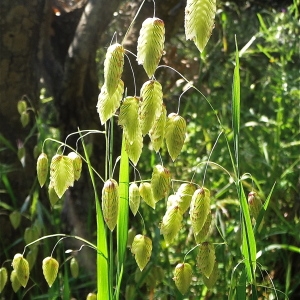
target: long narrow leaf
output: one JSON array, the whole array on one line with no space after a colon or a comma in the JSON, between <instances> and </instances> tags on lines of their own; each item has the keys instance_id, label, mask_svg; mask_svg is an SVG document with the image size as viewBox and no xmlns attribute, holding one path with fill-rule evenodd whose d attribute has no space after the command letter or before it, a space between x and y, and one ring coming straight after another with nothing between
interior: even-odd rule
<instances>
[{"instance_id":1,"label":"long narrow leaf","mask_svg":"<svg viewBox=\"0 0 300 300\"><path fill-rule=\"evenodd\" d=\"M246 299L246 274L245 269L243 269L237 285L236 288L236 299Z\"/></svg>"},{"instance_id":2,"label":"long narrow leaf","mask_svg":"<svg viewBox=\"0 0 300 300\"><path fill-rule=\"evenodd\" d=\"M254 275L256 264L256 243L252 226L249 210L246 197L241 183L240 185L241 192L240 196L240 200L242 212L242 253L245 261L244 261L246 268L248 279L251 283L256 280Z\"/></svg>"},{"instance_id":3,"label":"long narrow leaf","mask_svg":"<svg viewBox=\"0 0 300 300\"><path fill-rule=\"evenodd\" d=\"M101 209L100 202L96 188L94 176L93 172L87 151L86 147L82 138L82 143L87 164L94 191L96 207L97 234L97 300L106 299L110 299L109 273L108 262L107 258L108 256L107 240L106 235L106 231L103 217Z\"/></svg>"},{"instance_id":4,"label":"long narrow leaf","mask_svg":"<svg viewBox=\"0 0 300 300\"><path fill-rule=\"evenodd\" d=\"M240 120L240 86L239 63L239 53L237 43L235 40L236 48L236 55L234 73L233 77L232 96L232 122L234 138L235 166L236 177L238 180L236 183L237 190L241 207L242 244L241 251L244 258L244 262L248 279L250 283L255 283L255 279L256 255L256 243L253 230L248 206L242 183L240 179L239 154L239 142ZM255 285L253 294L256 294Z\"/></svg>"}]
</instances>

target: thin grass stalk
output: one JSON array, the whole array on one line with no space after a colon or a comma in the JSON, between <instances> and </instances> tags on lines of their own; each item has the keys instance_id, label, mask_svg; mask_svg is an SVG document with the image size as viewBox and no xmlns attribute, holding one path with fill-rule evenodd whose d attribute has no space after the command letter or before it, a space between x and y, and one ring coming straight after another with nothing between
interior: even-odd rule
<instances>
[{"instance_id":1,"label":"thin grass stalk","mask_svg":"<svg viewBox=\"0 0 300 300\"><path fill-rule=\"evenodd\" d=\"M94 191L95 202L96 206L96 212L97 234L97 300L107 299L110 300L110 288L108 278L109 278L108 269L108 263L107 259L108 255L106 232L100 202L96 188L94 176L90 161L84 141L82 138L82 143L87 164Z\"/></svg>"},{"instance_id":2,"label":"thin grass stalk","mask_svg":"<svg viewBox=\"0 0 300 300\"><path fill-rule=\"evenodd\" d=\"M125 138L123 134L121 154L120 168L119 179L119 195L120 199L119 202L119 207L117 227L117 256L118 260L117 267L117 282L116 299L119 299L119 295L121 282L123 274L126 249L127 245L128 225L129 203L128 198L129 176L129 161L128 156L126 151Z\"/></svg>"}]
</instances>

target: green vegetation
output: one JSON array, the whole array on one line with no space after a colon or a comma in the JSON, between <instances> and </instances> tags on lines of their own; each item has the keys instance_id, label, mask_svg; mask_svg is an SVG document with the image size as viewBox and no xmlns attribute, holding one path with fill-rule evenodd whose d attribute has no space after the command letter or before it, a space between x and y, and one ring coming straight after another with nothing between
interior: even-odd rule
<instances>
[{"instance_id":1,"label":"green vegetation","mask_svg":"<svg viewBox=\"0 0 300 300\"><path fill-rule=\"evenodd\" d=\"M2 194L9 194L11 204L0 202L1 209L7 213L12 226L20 233L17 241L1 240L0 297L9 288L9 278L17 298L44 299L159 299L297 299L300 294L300 274L299 167L300 161L299 98L299 15L297 0L283 11L264 10L247 15L247 23L242 22L242 12L231 3L221 4L215 15L216 27L210 37L211 14L198 15L192 14L203 6L213 13L215 9L212 1L205 0L201 2L187 1L192 13L186 18L185 25L189 30L187 37L196 40L197 47L191 42L185 42L184 29L170 41L177 44L177 59L184 61L184 67L171 58L167 52L163 58L168 66L159 65L164 41L164 24L159 18L147 18L137 42L137 62L142 64L149 79L141 88L142 99L138 95L128 95L121 78L126 57L132 55L120 44L113 42L107 50L100 92L97 105L102 131L95 128L70 133L64 142L59 141L60 131L51 127L43 110L35 112L36 122L32 130L38 130L37 178L32 188L32 199L18 208L15 193L7 176L11 170L9 165L1 165ZM63 208L62 200L71 188L81 182L80 172L88 172L91 183L91 201L84 199L81 204L88 206L85 226L92 240L77 234L63 234L60 213ZM102 139L106 150L101 171L95 168L88 138L92 135ZM23 126L28 126L27 113L31 108L27 98L17 105ZM24 155L22 146L17 151L0 132L1 147L16 152L21 162ZM86 251L94 257L95 268L91 275L80 255ZM121 149L115 146L120 125L122 129ZM48 206L39 199L45 194L49 197ZM26 219L26 229L20 227L21 219ZM197 30L202 25L205 33L202 37ZM75 137L75 147L67 142ZM75 244L64 244L68 240L76 240ZM44 278L39 278L42 269Z\"/></svg>"}]
</instances>

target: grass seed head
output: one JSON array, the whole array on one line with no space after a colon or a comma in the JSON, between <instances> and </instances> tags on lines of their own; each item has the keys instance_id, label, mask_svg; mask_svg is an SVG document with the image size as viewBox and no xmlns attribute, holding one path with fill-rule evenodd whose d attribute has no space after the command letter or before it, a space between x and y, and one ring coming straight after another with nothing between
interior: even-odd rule
<instances>
[{"instance_id":1,"label":"grass seed head","mask_svg":"<svg viewBox=\"0 0 300 300\"><path fill-rule=\"evenodd\" d=\"M138 64L142 64L147 74L151 79L158 65L160 60L163 53L164 44L165 36L165 30L164 23L161 19L157 18L147 18L143 23L140 32L137 43L137 58Z\"/></svg>"},{"instance_id":2,"label":"grass seed head","mask_svg":"<svg viewBox=\"0 0 300 300\"><path fill-rule=\"evenodd\" d=\"M24 258L22 254L18 253L14 256L12 263L13 268L16 273L17 278L22 287L26 287L27 283L29 279L29 265L28 261Z\"/></svg>"},{"instance_id":3,"label":"grass seed head","mask_svg":"<svg viewBox=\"0 0 300 300\"><path fill-rule=\"evenodd\" d=\"M256 194L255 192L250 192L248 195L248 202L250 213L255 220L256 220L262 207L262 203L260 199Z\"/></svg>"},{"instance_id":4,"label":"grass seed head","mask_svg":"<svg viewBox=\"0 0 300 300\"><path fill-rule=\"evenodd\" d=\"M1 267L0 270L0 294L4 288L4 287L6 284L8 279L8 275L7 270L5 267Z\"/></svg>"},{"instance_id":5,"label":"grass seed head","mask_svg":"<svg viewBox=\"0 0 300 300\"><path fill-rule=\"evenodd\" d=\"M131 251L133 254L135 258L137 264L140 270L142 271L145 267L149 261L151 256L152 250L152 242L150 238L144 235L139 234L135 236L135 237L132 244Z\"/></svg>"},{"instance_id":6,"label":"grass seed head","mask_svg":"<svg viewBox=\"0 0 300 300\"><path fill-rule=\"evenodd\" d=\"M58 261L55 259L51 257L47 257L43 260L42 265L42 266L44 277L47 282L49 287L51 287L53 284L57 276L59 265Z\"/></svg>"},{"instance_id":7,"label":"grass seed head","mask_svg":"<svg viewBox=\"0 0 300 300\"><path fill-rule=\"evenodd\" d=\"M113 179L108 179L105 183L103 188L102 191L102 209L103 215L105 222L110 230L113 231L117 223L119 204L119 187L117 182Z\"/></svg>"},{"instance_id":8,"label":"grass seed head","mask_svg":"<svg viewBox=\"0 0 300 300\"><path fill-rule=\"evenodd\" d=\"M155 202L156 202L162 199L167 196L168 196L170 189L171 182L171 178L169 170L164 167L160 165L156 165L153 169L151 181L151 185Z\"/></svg>"},{"instance_id":9,"label":"grass seed head","mask_svg":"<svg viewBox=\"0 0 300 300\"><path fill-rule=\"evenodd\" d=\"M206 220L208 214L210 210L210 192L205 188L198 188L194 193L192 197L190 208L190 215L191 223L193 230L194 234L198 234L201 230Z\"/></svg>"},{"instance_id":10,"label":"grass seed head","mask_svg":"<svg viewBox=\"0 0 300 300\"><path fill-rule=\"evenodd\" d=\"M208 242L204 242L200 245L197 257L197 265L200 270L202 274L208 278L211 274L213 270L216 258L215 256L215 252L214 245Z\"/></svg>"},{"instance_id":11,"label":"grass seed head","mask_svg":"<svg viewBox=\"0 0 300 300\"><path fill-rule=\"evenodd\" d=\"M146 182L142 182L139 187L140 196L142 197L146 204L155 209L155 205L156 203L153 196L152 187L150 183Z\"/></svg>"},{"instance_id":12,"label":"grass seed head","mask_svg":"<svg viewBox=\"0 0 300 300\"><path fill-rule=\"evenodd\" d=\"M178 204L183 213L185 213L189 207L192 199L192 195L193 195L196 189L196 187L194 184L190 183L184 183L180 185L180 186L176 193L176 194L179 198Z\"/></svg>"},{"instance_id":13,"label":"grass seed head","mask_svg":"<svg viewBox=\"0 0 300 300\"><path fill-rule=\"evenodd\" d=\"M47 178L48 172L48 158L46 154L45 153L41 153L38 158L37 163L36 169L37 171L37 176L39 183L41 187L45 184Z\"/></svg>"},{"instance_id":14,"label":"grass seed head","mask_svg":"<svg viewBox=\"0 0 300 300\"><path fill-rule=\"evenodd\" d=\"M107 94L111 97L116 91L123 71L124 61L124 55L125 51L122 45L116 43L108 47L104 63L104 83L106 87Z\"/></svg>"},{"instance_id":15,"label":"grass seed head","mask_svg":"<svg viewBox=\"0 0 300 300\"><path fill-rule=\"evenodd\" d=\"M134 182L130 184L129 189L129 205L132 212L134 216L135 216L139 208L140 204L140 194L138 185Z\"/></svg>"},{"instance_id":16,"label":"grass seed head","mask_svg":"<svg viewBox=\"0 0 300 300\"><path fill-rule=\"evenodd\" d=\"M186 123L185 119L177 114L173 113L172 113L170 114L169 114L167 119L165 135L166 145L169 153L173 161L177 158L181 151L185 140L186 134Z\"/></svg>"},{"instance_id":17,"label":"grass seed head","mask_svg":"<svg viewBox=\"0 0 300 300\"><path fill-rule=\"evenodd\" d=\"M174 277L173 277L176 286L182 295L186 294L189 289L192 279L192 269L190 264L186 263L179 263L175 268L174 273Z\"/></svg>"},{"instance_id":18,"label":"grass seed head","mask_svg":"<svg viewBox=\"0 0 300 300\"><path fill-rule=\"evenodd\" d=\"M160 231L162 233L167 244L171 244L176 236L180 230L181 229L183 216L181 211L179 207L177 206L173 206L169 207L164 216L162 221Z\"/></svg>"}]
</instances>

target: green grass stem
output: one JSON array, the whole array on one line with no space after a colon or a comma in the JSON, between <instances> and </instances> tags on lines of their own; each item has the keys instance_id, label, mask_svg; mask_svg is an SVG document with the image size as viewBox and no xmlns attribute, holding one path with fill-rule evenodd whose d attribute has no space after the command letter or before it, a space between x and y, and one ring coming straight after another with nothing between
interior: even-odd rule
<instances>
[{"instance_id":1,"label":"green grass stem","mask_svg":"<svg viewBox=\"0 0 300 300\"><path fill-rule=\"evenodd\" d=\"M116 299L119 299L119 291L123 273L124 263L127 245L128 225L129 203L128 199L129 177L129 161L128 156L126 152L125 145L125 140L123 135L121 154L120 168L119 179L119 197L120 197L118 218L117 227L117 256L118 260L117 269L117 284Z\"/></svg>"}]
</instances>

